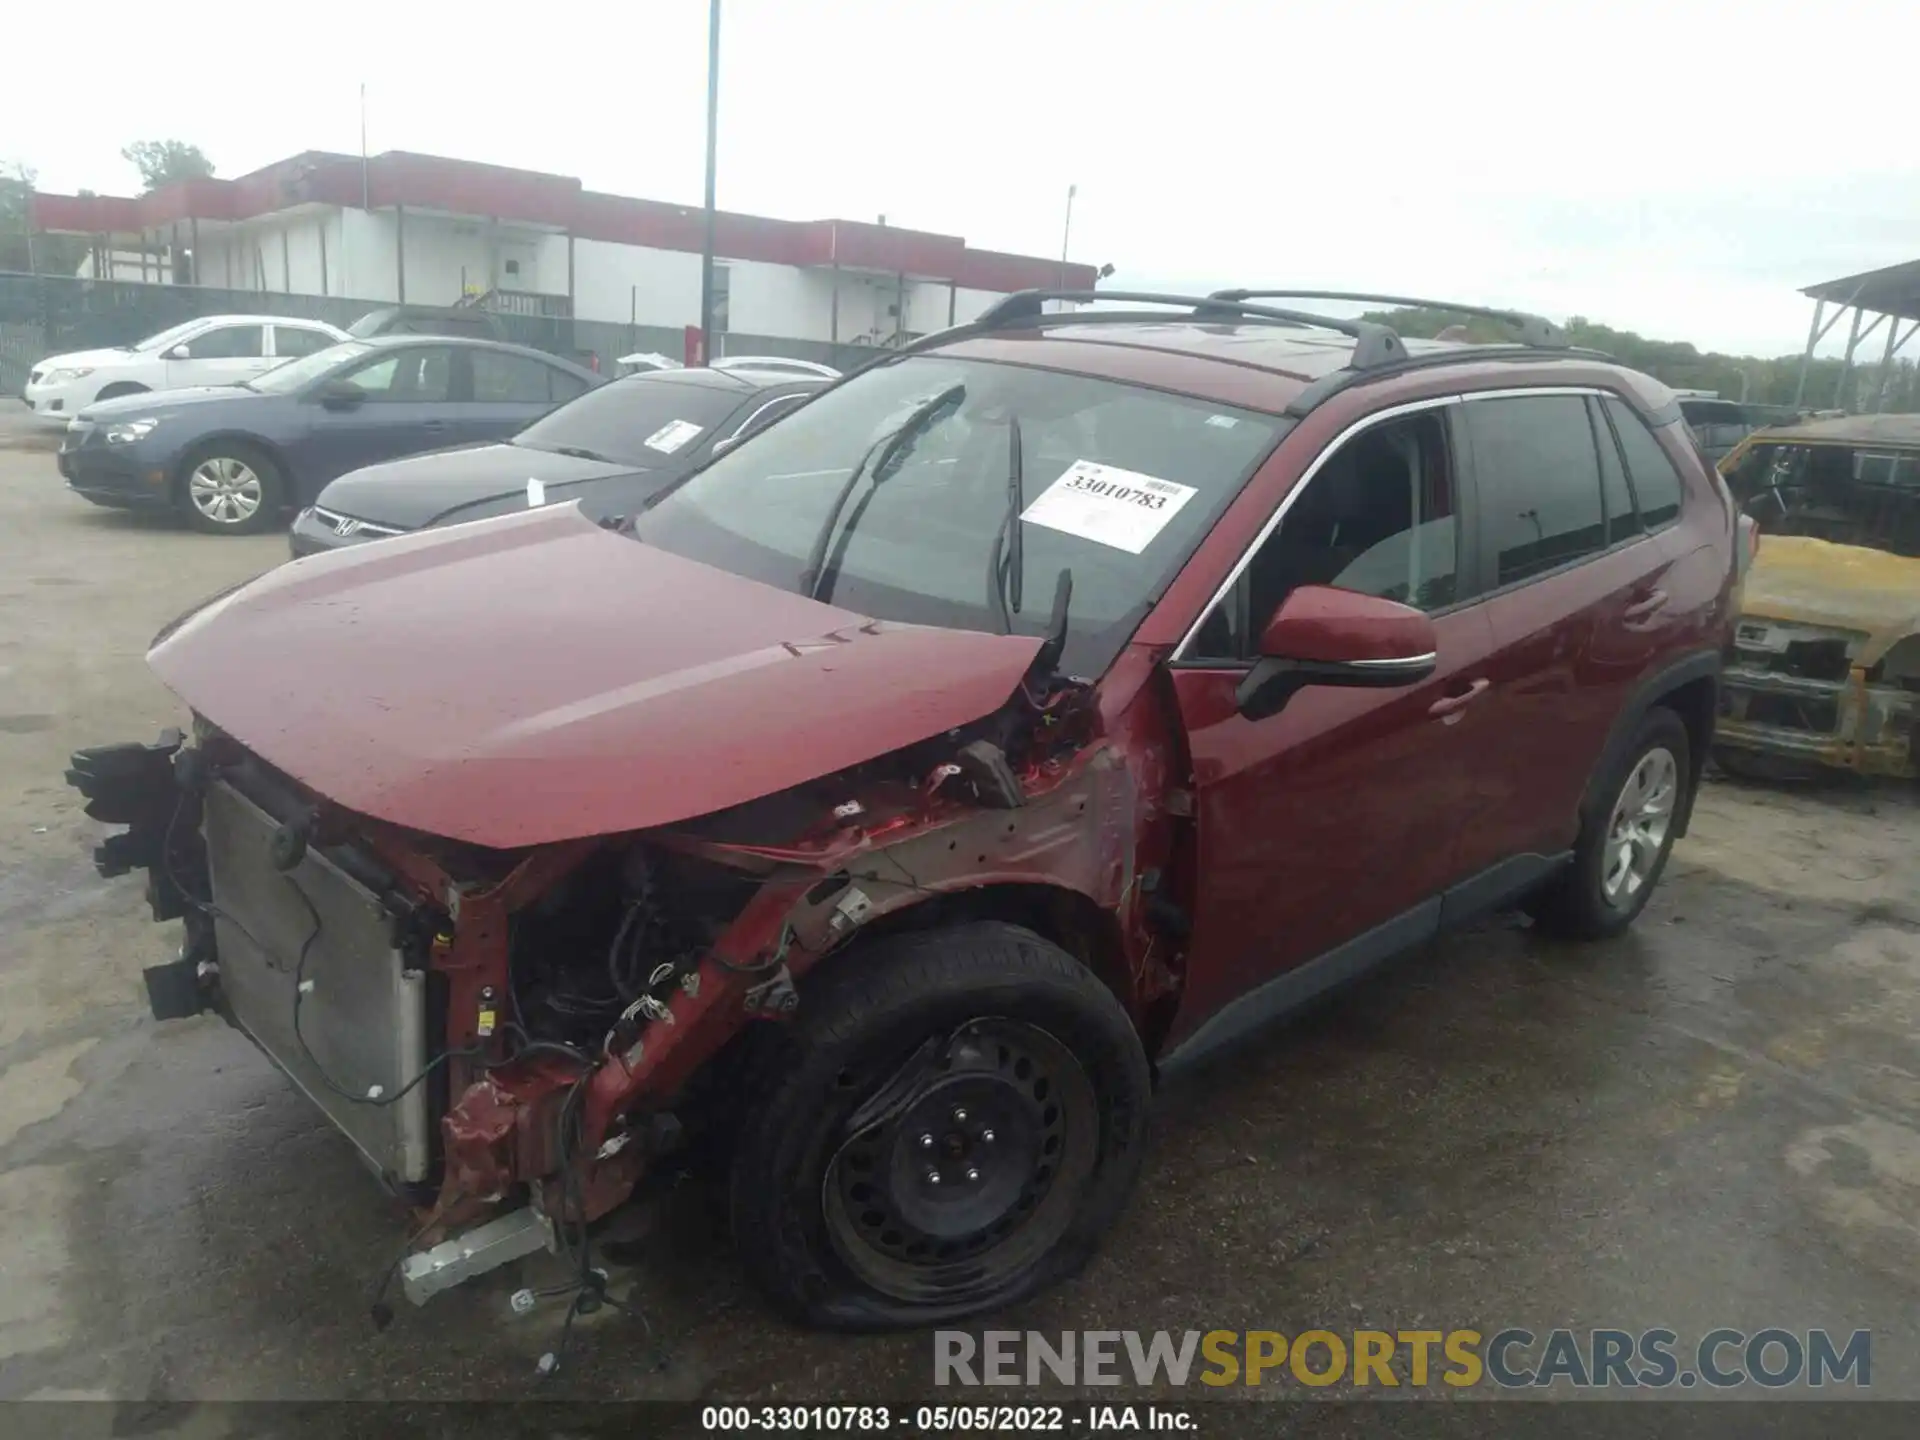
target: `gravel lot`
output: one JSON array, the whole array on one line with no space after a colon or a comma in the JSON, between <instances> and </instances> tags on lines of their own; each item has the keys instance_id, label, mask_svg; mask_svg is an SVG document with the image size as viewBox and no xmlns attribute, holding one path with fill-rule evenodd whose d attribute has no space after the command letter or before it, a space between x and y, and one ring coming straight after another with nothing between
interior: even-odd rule
<instances>
[{"instance_id":1,"label":"gravel lot","mask_svg":"<svg viewBox=\"0 0 1920 1440\"><path fill-rule=\"evenodd\" d=\"M1841 787L1780 791L1711 782L1659 895L1632 935L1598 948L1556 948L1506 920L1439 943L1240 1055L1163 1092L1146 1180L1111 1244L1083 1278L998 1323L1032 1329L1651 1327L1873 1329L1873 1393L1920 1399L1915 1298L1920 1266L1920 811L1907 791ZM506 1297L542 1267L492 1276L374 1333L366 1292L397 1246L399 1221L341 1141L241 1039L210 1018L158 1027L146 1016L138 970L170 956L174 929L147 923L136 881L100 882L87 859L96 835L60 775L76 745L150 736L182 715L142 662L151 633L200 597L280 560L283 539L221 540L94 508L65 492L45 451L18 446L19 408L0 410L0 1399L67 1393L132 1399L525 1397L560 1322L559 1304L514 1318ZM797 1333L771 1317L742 1284L706 1193L693 1181L636 1210L620 1270L654 1331L610 1313L583 1322L561 1391L584 1397L861 1399L921 1392L932 1374L926 1337L854 1338Z\"/></svg>"}]
</instances>

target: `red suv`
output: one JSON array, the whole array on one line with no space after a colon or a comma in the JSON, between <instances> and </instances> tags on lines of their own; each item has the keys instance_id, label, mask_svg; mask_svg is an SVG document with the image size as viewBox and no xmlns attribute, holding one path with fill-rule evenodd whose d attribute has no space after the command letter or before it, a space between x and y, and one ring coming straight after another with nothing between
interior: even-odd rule
<instances>
[{"instance_id":1,"label":"red suv","mask_svg":"<svg viewBox=\"0 0 1920 1440\"><path fill-rule=\"evenodd\" d=\"M1025 293L853 374L617 524L550 507L293 562L217 598L159 634L149 660L194 712L194 737L81 751L70 774L98 818L130 827L98 852L104 873L146 867L155 915L186 921L181 959L146 975L157 1016L216 1010L256 1040L414 1209L420 1240L400 1271L412 1299L544 1245L577 1257L579 1304L602 1295L591 1230L681 1138L705 1129L728 1144L732 1225L747 1269L791 1315L843 1328L928 1324L1003 1305L1069 1274L1119 1212L1140 1167L1154 1070L1230 1040L1445 927L1509 904L1567 936L1611 936L1639 914L1688 819L1712 730L1735 581L1736 513L1663 387L1521 315L1514 345L1405 343L1383 326L1273 307L1245 290L1206 297ZM1050 299L1132 306L1048 314Z\"/></svg>"}]
</instances>

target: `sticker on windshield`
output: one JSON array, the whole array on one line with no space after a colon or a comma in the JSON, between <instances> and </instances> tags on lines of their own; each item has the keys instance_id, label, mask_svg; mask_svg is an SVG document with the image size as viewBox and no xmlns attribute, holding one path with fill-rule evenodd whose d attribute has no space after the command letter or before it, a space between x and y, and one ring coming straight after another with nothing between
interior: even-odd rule
<instances>
[{"instance_id":1,"label":"sticker on windshield","mask_svg":"<svg viewBox=\"0 0 1920 1440\"><path fill-rule=\"evenodd\" d=\"M528 508L537 508L545 505L546 499L544 483L539 478L528 478L526 489Z\"/></svg>"},{"instance_id":2,"label":"sticker on windshield","mask_svg":"<svg viewBox=\"0 0 1920 1440\"><path fill-rule=\"evenodd\" d=\"M646 446L667 454L676 452L702 433L702 426L683 420L673 420L643 441Z\"/></svg>"},{"instance_id":3,"label":"sticker on windshield","mask_svg":"<svg viewBox=\"0 0 1920 1440\"><path fill-rule=\"evenodd\" d=\"M1076 461L1022 513L1022 521L1140 555L1173 517L1197 493L1195 488L1084 459Z\"/></svg>"}]
</instances>

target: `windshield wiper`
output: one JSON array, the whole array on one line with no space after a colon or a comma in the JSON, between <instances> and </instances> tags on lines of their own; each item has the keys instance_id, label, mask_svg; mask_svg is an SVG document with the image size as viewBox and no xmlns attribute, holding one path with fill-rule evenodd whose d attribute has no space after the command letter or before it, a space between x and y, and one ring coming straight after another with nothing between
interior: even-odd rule
<instances>
[{"instance_id":1,"label":"windshield wiper","mask_svg":"<svg viewBox=\"0 0 1920 1440\"><path fill-rule=\"evenodd\" d=\"M950 406L957 406L966 396L965 384L957 383L920 404L895 431L876 440L862 456L835 497L799 579L800 592L815 600L825 600L830 594L849 539L880 484L888 477L890 465ZM840 542L830 564L827 557L836 525L850 495L870 466L874 482L840 533Z\"/></svg>"},{"instance_id":2,"label":"windshield wiper","mask_svg":"<svg viewBox=\"0 0 1920 1440\"><path fill-rule=\"evenodd\" d=\"M1024 570L1023 523L1021 516L1024 509L1024 467L1022 433L1017 417L1009 416L1009 454L1007 480L1007 507L991 551L989 566L989 592L998 614L1003 633L1012 633L1012 616L1022 609Z\"/></svg>"}]
</instances>

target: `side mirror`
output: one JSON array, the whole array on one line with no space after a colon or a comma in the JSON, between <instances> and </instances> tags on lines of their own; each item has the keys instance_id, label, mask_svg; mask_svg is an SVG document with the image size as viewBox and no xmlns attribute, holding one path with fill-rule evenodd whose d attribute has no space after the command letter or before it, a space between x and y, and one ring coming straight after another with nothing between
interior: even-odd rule
<instances>
[{"instance_id":1,"label":"side mirror","mask_svg":"<svg viewBox=\"0 0 1920 1440\"><path fill-rule=\"evenodd\" d=\"M734 448L747 437L743 435L737 434L716 441L710 450L710 458L717 458Z\"/></svg>"},{"instance_id":2,"label":"side mirror","mask_svg":"<svg viewBox=\"0 0 1920 1440\"><path fill-rule=\"evenodd\" d=\"M1279 712L1299 690L1312 685L1394 688L1418 683L1432 675L1437 663L1437 633L1430 618L1421 611L1396 602L1329 586L1307 585L1293 589L1274 614L1260 639L1260 658L1235 691L1239 712L1248 719L1261 719Z\"/></svg>"},{"instance_id":3,"label":"side mirror","mask_svg":"<svg viewBox=\"0 0 1920 1440\"><path fill-rule=\"evenodd\" d=\"M163 354L163 359L177 361L191 359L189 345L182 343L172 347Z\"/></svg>"},{"instance_id":4,"label":"side mirror","mask_svg":"<svg viewBox=\"0 0 1920 1440\"><path fill-rule=\"evenodd\" d=\"M325 382L318 391L318 397L322 405L331 410L341 410L352 409L365 401L367 395L356 383L346 379L337 379Z\"/></svg>"}]
</instances>

